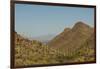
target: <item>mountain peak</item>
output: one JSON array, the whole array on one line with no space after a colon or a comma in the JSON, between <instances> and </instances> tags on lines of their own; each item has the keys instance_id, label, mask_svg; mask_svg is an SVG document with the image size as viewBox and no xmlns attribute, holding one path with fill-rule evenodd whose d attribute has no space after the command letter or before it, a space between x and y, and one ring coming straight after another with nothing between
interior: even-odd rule
<instances>
[{"instance_id":1,"label":"mountain peak","mask_svg":"<svg viewBox=\"0 0 100 69\"><path fill-rule=\"evenodd\" d=\"M79 21L75 24L85 24L81 21Z\"/></svg>"},{"instance_id":2,"label":"mountain peak","mask_svg":"<svg viewBox=\"0 0 100 69\"><path fill-rule=\"evenodd\" d=\"M76 23L75 26L80 26L78 27L85 26L89 26L84 23L80 21Z\"/></svg>"},{"instance_id":3,"label":"mountain peak","mask_svg":"<svg viewBox=\"0 0 100 69\"><path fill-rule=\"evenodd\" d=\"M69 31L71 29L69 28L65 28L64 31Z\"/></svg>"},{"instance_id":4,"label":"mountain peak","mask_svg":"<svg viewBox=\"0 0 100 69\"><path fill-rule=\"evenodd\" d=\"M81 29L92 28L83 22L80 21L76 23L73 28L74 30L77 29Z\"/></svg>"}]
</instances>

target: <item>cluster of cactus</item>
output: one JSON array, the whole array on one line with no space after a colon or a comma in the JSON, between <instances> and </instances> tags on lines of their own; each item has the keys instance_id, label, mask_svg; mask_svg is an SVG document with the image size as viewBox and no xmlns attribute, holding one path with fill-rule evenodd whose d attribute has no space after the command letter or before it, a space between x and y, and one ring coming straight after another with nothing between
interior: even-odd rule
<instances>
[{"instance_id":1,"label":"cluster of cactus","mask_svg":"<svg viewBox=\"0 0 100 69\"><path fill-rule=\"evenodd\" d=\"M42 65L47 64L54 64L69 63L79 62L94 61L95 59L94 57L95 51L93 47L95 47L90 45L92 41L93 44L94 43L93 39L89 40L88 40L82 44L82 46L76 50L71 52L72 51L67 50L63 51L63 49L59 48L60 49L56 49L40 42L35 40L30 40L23 38L22 37L17 35L15 39L15 66L24 66L33 65L37 65L44 64Z\"/></svg>"}]
</instances>

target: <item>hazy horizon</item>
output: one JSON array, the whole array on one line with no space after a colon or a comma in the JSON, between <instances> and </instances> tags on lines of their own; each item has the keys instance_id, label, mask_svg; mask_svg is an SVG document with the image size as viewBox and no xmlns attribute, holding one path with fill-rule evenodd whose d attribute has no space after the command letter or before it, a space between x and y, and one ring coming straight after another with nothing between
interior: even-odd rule
<instances>
[{"instance_id":1,"label":"hazy horizon","mask_svg":"<svg viewBox=\"0 0 100 69\"><path fill-rule=\"evenodd\" d=\"M92 8L85 8L69 7L65 7L53 6L37 5L21 4L16 4L15 7L15 31L22 35L29 37L36 37L46 35L54 35L54 36L63 31L65 29L63 28L68 28L73 26L76 22L81 21L93 27L94 25L94 9Z\"/></svg>"}]
</instances>

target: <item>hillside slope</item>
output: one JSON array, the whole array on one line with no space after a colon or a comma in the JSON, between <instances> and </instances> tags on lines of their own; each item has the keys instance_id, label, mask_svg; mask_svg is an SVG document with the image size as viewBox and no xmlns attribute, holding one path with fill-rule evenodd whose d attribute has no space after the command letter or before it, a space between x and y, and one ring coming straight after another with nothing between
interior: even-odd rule
<instances>
[{"instance_id":1,"label":"hillside slope","mask_svg":"<svg viewBox=\"0 0 100 69\"><path fill-rule=\"evenodd\" d=\"M94 34L92 34L83 44L83 45L74 52L73 55L70 56L73 57L75 62L86 62L95 61L95 54L96 56L95 51L95 43Z\"/></svg>"}]
</instances>

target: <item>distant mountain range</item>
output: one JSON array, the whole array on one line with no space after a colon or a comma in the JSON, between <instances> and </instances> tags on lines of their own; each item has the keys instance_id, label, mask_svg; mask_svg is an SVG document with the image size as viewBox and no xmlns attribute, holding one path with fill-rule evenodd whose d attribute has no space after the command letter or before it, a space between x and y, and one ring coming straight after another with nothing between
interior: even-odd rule
<instances>
[{"instance_id":1,"label":"distant mountain range","mask_svg":"<svg viewBox=\"0 0 100 69\"><path fill-rule=\"evenodd\" d=\"M45 44L46 44L56 36L55 34L50 34L46 35L42 35L37 37L32 37L28 39L34 40L32 39L37 40Z\"/></svg>"},{"instance_id":2,"label":"distant mountain range","mask_svg":"<svg viewBox=\"0 0 100 69\"><path fill-rule=\"evenodd\" d=\"M84 62L95 61L95 39L94 28L91 27L82 22L78 22L71 28L65 28L61 33L54 37L54 35L49 35L46 37L47 36L36 38L33 39L35 40L30 40L26 38L23 37L16 32L15 33L15 66L23 66L27 65L44 64L52 64L67 63ZM47 41L47 42L46 46L42 41L43 41L45 41L46 39ZM52 36L52 39L50 39L48 38L51 38ZM45 38L45 40L44 40L43 39ZM40 40L41 40L41 42L39 41ZM49 39L50 40L48 40L47 39Z\"/></svg>"}]
</instances>

